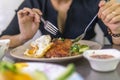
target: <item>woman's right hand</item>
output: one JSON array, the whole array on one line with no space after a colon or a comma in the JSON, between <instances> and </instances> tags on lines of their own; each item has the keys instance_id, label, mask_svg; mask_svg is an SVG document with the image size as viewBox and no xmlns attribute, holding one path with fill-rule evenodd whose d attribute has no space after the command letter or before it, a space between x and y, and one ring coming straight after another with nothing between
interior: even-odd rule
<instances>
[{"instance_id":1,"label":"woman's right hand","mask_svg":"<svg viewBox=\"0 0 120 80\"><path fill-rule=\"evenodd\" d=\"M19 11L18 11L17 15L18 13L18 18L20 31L20 35L23 40L28 40L32 38L33 38L33 37L39 28L40 20L40 16L41 18L42 12L38 9L33 8L35 9L25 8L23 9Z\"/></svg>"}]
</instances>

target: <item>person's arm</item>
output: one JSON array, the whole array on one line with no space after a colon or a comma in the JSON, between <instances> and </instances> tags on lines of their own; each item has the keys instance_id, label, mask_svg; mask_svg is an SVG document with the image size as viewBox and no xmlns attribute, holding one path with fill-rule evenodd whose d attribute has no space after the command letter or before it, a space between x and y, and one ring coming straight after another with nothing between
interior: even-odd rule
<instances>
[{"instance_id":1,"label":"person's arm","mask_svg":"<svg viewBox=\"0 0 120 80\"><path fill-rule=\"evenodd\" d=\"M18 21L19 25L20 33L16 35L10 35L12 36L8 35L3 35L0 39L10 39L11 40L10 45L10 47L16 47L24 43L30 39L33 38L33 37L39 28L40 20L40 15L42 15L42 13L39 9L35 9L25 8L21 10L19 10L17 14L18 14Z\"/></svg>"},{"instance_id":2,"label":"person's arm","mask_svg":"<svg viewBox=\"0 0 120 80\"><path fill-rule=\"evenodd\" d=\"M7 28L7 29L4 30L0 36L0 39L9 39L11 40L10 47L16 47L24 43L33 37L34 35L37 31L39 27L40 22L40 18L41 12L39 9L41 9L43 12L43 7L45 3L45 0L25 0L19 7L16 12L18 12L18 14L15 14L15 15L11 22ZM37 10L35 9L31 9L33 8L37 8ZM25 8L26 7L28 8Z\"/></svg>"},{"instance_id":3,"label":"person's arm","mask_svg":"<svg viewBox=\"0 0 120 80\"><path fill-rule=\"evenodd\" d=\"M120 3L116 2L116 0L110 0L109 2L101 1L99 5L100 7L98 14L98 16L104 23L108 28L108 31L109 33L112 37L113 44L120 45Z\"/></svg>"},{"instance_id":4,"label":"person's arm","mask_svg":"<svg viewBox=\"0 0 120 80\"><path fill-rule=\"evenodd\" d=\"M21 35L20 37L19 33L18 35L11 36L9 35L2 36L0 39L10 39L10 43L9 47L15 47L23 44L28 40L30 39L23 39Z\"/></svg>"}]
</instances>

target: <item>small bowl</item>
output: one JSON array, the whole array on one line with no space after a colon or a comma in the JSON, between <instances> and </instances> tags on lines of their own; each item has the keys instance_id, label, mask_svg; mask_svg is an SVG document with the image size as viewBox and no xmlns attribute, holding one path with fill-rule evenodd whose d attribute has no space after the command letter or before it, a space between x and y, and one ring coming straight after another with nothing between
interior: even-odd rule
<instances>
[{"instance_id":1,"label":"small bowl","mask_svg":"<svg viewBox=\"0 0 120 80\"><path fill-rule=\"evenodd\" d=\"M1 40L0 41L0 61L2 59L6 50L8 50L9 45L10 41L9 39L3 39Z\"/></svg>"},{"instance_id":2,"label":"small bowl","mask_svg":"<svg viewBox=\"0 0 120 80\"><path fill-rule=\"evenodd\" d=\"M116 49L103 49L101 50L88 50L83 53L83 55L89 62L92 69L97 71L106 72L115 70L120 61L120 51L119 51Z\"/></svg>"}]
</instances>

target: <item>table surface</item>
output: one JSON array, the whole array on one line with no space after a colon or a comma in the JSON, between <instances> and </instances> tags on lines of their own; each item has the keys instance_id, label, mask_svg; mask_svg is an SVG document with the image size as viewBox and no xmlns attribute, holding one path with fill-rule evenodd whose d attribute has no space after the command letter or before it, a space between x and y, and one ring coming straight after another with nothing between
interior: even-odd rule
<instances>
[{"instance_id":1,"label":"table surface","mask_svg":"<svg viewBox=\"0 0 120 80\"><path fill-rule=\"evenodd\" d=\"M73 61L65 62L59 62L55 63L54 61L54 64L58 64L64 66L66 66L70 63L74 63L76 68L76 71L82 76L84 80L120 80L120 64L118 65L116 70L115 71L107 72L99 72L92 70L90 66L88 61L82 57L79 59L77 59ZM27 62L29 61L19 60L21 59L16 59L9 55L9 54L5 54L7 55L3 58L3 60L7 60L13 62ZM103 46L103 49L108 48L114 48L120 50L120 46L112 45L107 45Z\"/></svg>"}]
</instances>

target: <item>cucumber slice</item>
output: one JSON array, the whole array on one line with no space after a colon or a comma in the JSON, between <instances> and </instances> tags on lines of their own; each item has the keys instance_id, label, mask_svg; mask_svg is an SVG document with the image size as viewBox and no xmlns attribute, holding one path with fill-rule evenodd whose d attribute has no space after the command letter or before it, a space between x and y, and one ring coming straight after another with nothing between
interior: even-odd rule
<instances>
[{"instance_id":1,"label":"cucumber slice","mask_svg":"<svg viewBox=\"0 0 120 80\"><path fill-rule=\"evenodd\" d=\"M70 64L66 67L68 68L64 71L66 72L60 73L62 74L55 79L57 80L65 80L69 78L75 70L75 68L74 64Z\"/></svg>"},{"instance_id":2,"label":"cucumber slice","mask_svg":"<svg viewBox=\"0 0 120 80\"><path fill-rule=\"evenodd\" d=\"M80 50L79 48L79 53L83 53L85 51L89 49L90 48L86 45L81 45Z\"/></svg>"},{"instance_id":3,"label":"cucumber slice","mask_svg":"<svg viewBox=\"0 0 120 80\"><path fill-rule=\"evenodd\" d=\"M46 74L44 72L40 71L35 71L33 74L33 80L48 80L48 78Z\"/></svg>"}]
</instances>

